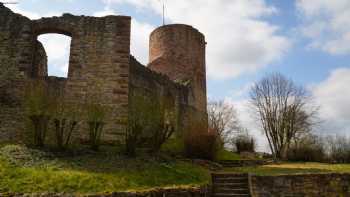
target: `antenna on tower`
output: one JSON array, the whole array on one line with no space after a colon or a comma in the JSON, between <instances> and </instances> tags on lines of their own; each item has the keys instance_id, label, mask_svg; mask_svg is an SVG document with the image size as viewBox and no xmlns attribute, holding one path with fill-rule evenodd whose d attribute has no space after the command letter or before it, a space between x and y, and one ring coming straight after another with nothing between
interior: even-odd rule
<instances>
[{"instance_id":1,"label":"antenna on tower","mask_svg":"<svg viewBox=\"0 0 350 197\"><path fill-rule=\"evenodd\" d=\"M162 24L164 27L165 23L165 0L159 0L162 4Z\"/></svg>"}]
</instances>

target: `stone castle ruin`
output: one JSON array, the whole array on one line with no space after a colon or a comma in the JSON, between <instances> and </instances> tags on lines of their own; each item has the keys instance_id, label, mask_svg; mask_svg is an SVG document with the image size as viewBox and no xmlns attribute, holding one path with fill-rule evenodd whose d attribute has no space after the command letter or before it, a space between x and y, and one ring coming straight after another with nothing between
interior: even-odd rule
<instances>
[{"instance_id":1,"label":"stone castle ruin","mask_svg":"<svg viewBox=\"0 0 350 197\"><path fill-rule=\"evenodd\" d=\"M12 11L0 3L0 66L15 67L16 74L10 91L19 97L23 97L23 93L28 80L35 79L44 79L50 89L64 89L65 98L72 102L82 102L88 91L94 91L96 83L100 82L99 91L100 89L99 101L113 109L108 118L103 138L109 140L120 140L123 136L128 125L129 117L136 113L132 101L137 96L141 96L157 102L169 101L175 115L176 131L184 129L186 125L200 121L207 126L206 99L206 91L205 50L206 44L204 35L191 26L178 24L162 26L153 31L150 38L149 58L150 62L146 67L138 62L130 53L130 40L131 18L127 16L110 16L102 17L76 16L69 14L64 14L60 17L42 18L38 20L31 20ZM37 40L38 36L49 33L57 33L71 37L68 78L49 77L47 71L47 56L42 44ZM6 141L21 140L26 123L23 106L20 102L14 104L1 104L0 113L0 141Z\"/></svg>"}]
</instances>

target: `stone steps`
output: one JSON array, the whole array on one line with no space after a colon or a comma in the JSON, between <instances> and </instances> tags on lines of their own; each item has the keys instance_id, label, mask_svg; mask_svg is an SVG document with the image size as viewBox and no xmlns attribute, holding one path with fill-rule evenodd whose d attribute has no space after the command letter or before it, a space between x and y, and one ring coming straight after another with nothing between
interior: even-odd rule
<instances>
[{"instance_id":1,"label":"stone steps","mask_svg":"<svg viewBox=\"0 0 350 197\"><path fill-rule=\"evenodd\" d=\"M214 173L216 174L212 174L212 191L213 197L236 197L243 196L250 197L249 182L248 174L242 174L220 173Z\"/></svg>"},{"instance_id":2,"label":"stone steps","mask_svg":"<svg viewBox=\"0 0 350 197\"><path fill-rule=\"evenodd\" d=\"M268 164L273 163L273 160L221 160L217 162L223 167L226 168L244 167L253 166L265 165Z\"/></svg>"}]
</instances>

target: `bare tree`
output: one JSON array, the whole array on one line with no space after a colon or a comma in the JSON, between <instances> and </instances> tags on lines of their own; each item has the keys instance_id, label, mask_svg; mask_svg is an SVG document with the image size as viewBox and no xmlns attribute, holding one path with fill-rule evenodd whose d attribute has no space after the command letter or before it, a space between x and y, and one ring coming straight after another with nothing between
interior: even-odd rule
<instances>
[{"instance_id":1,"label":"bare tree","mask_svg":"<svg viewBox=\"0 0 350 197\"><path fill-rule=\"evenodd\" d=\"M217 135L218 139L222 146L229 142L235 132L240 130L240 126L236 111L233 105L227 103L223 101L210 101L208 104L208 108L209 128L212 129Z\"/></svg>"},{"instance_id":2,"label":"bare tree","mask_svg":"<svg viewBox=\"0 0 350 197\"><path fill-rule=\"evenodd\" d=\"M300 136L310 131L315 123L315 119L317 108L311 107L311 100L309 95L305 88L296 85L292 80L288 79L281 74L275 73L266 76L251 88L250 95L251 104L254 110L257 114L264 132L266 136L272 153L275 157L284 159L292 141L297 141Z\"/></svg>"}]
</instances>

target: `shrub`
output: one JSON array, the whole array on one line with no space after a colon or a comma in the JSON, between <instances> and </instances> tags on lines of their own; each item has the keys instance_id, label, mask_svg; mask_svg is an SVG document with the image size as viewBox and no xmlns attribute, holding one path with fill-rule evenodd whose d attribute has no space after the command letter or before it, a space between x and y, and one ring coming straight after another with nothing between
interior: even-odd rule
<instances>
[{"instance_id":1,"label":"shrub","mask_svg":"<svg viewBox=\"0 0 350 197\"><path fill-rule=\"evenodd\" d=\"M110 113L112 108L107 105L109 104L103 104L105 98L102 97L104 90L103 85L103 81L99 80L95 80L92 86L87 90L85 100L85 104L84 106L87 117L86 116L89 135L89 142L91 149L97 151L101 144L101 139L103 134L103 130L105 126L107 117Z\"/></svg>"},{"instance_id":2,"label":"shrub","mask_svg":"<svg viewBox=\"0 0 350 197\"><path fill-rule=\"evenodd\" d=\"M186 130L184 139L185 151L186 156L192 158L196 158L212 160L214 159L216 154L217 148L217 142L215 133L209 132L205 126L199 122L191 124L190 124Z\"/></svg>"},{"instance_id":3,"label":"shrub","mask_svg":"<svg viewBox=\"0 0 350 197\"><path fill-rule=\"evenodd\" d=\"M71 139L73 135L73 134L77 128L80 121L81 121L80 116L81 118L81 106L78 104L69 104L65 102L63 97L57 97L59 98L56 103L53 115L53 121L52 121L54 128L57 148L61 150L67 149L69 147Z\"/></svg>"},{"instance_id":4,"label":"shrub","mask_svg":"<svg viewBox=\"0 0 350 197\"><path fill-rule=\"evenodd\" d=\"M256 144L255 138L252 136L251 136L246 132L241 134L240 134L235 137L232 141L232 145L237 149L235 150L239 153L244 152L255 152Z\"/></svg>"},{"instance_id":5,"label":"shrub","mask_svg":"<svg viewBox=\"0 0 350 197\"><path fill-rule=\"evenodd\" d=\"M170 96L164 98L160 104L158 103L154 103L153 106L152 116L152 120L151 124L155 125L153 126L152 126L151 130L152 134L150 139L151 149L152 153L158 153L165 142L168 141L175 131L175 124L176 120L175 113L175 104L173 100Z\"/></svg>"},{"instance_id":6,"label":"shrub","mask_svg":"<svg viewBox=\"0 0 350 197\"><path fill-rule=\"evenodd\" d=\"M299 140L298 144L293 144L289 149L287 153L287 159L290 161L294 161L313 162L321 162L325 161L327 157L324 145L323 140L321 139L316 136L310 136L305 139Z\"/></svg>"},{"instance_id":7,"label":"shrub","mask_svg":"<svg viewBox=\"0 0 350 197\"><path fill-rule=\"evenodd\" d=\"M344 136L339 136L331 137L333 136L328 136L327 139L328 150L329 154L329 158L330 162L341 163L350 163L350 139Z\"/></svg>"},{"instance_id":8,"label":"shrub","mask_svg":"<svg viewBox=\"0 0 350 197\"><path fill-rule=\"evenodd\" d=\"M105 125L105 121L108 110L108 107L103 105L104 104L96 103L89 103L85 106L87 110L87 120L89 131L89 140L90 146L92 150L98 150L101 143L101 139L103 131Z\"/></svg>"},{"instance_id":9,"label":"shrub","mask_svg":"<svg viewBox=\"0 0 350 197\"><path fill-rule=\"evenodd\" d=\"M150 150L153 154L159 152L163 144L171 137L175 130L175 122L176 118L174 116L174 103L170 99L166 98L162 100L158 100L143 96L137 95L132 95L130 104L131 108L129 119L129 127L126 134L126 154L130 156L136 156L136 149L142 146Z\"/></svg>"},{"instance_id":10,"label":"shrub","mask_svg":"<svg viewBox=\"0 0 350 197\"><path fill-rule=\"evenodd\" d=\"M34 145L39 147L43 147L48 129L49 122L52 117L53 102L51 101L53 100L51 92L47 88L47 86L44 81L40 80L35 80L30 82L29 81L26 91L24 102L26 108L27 116L30 121L32 128L28 130L33 131L33 141Z\"/></svg>"},{"instance_id":11,"label":"shrub","mask_svg":"<svg viewBox=\"0 0 350 197\"><path fill-rule=\"evenodd\" d=\"M128 126L127 131L125 137L125 151L126 155L131 156L135 156L137 148L142 144L145 143L143 139L142 141L141 139L146 132L151 121L152 117L152 108L151 101L149 101L145 97L137 95L133 95L130 100L130 113Z\"/></svg>"}]
</instances>

